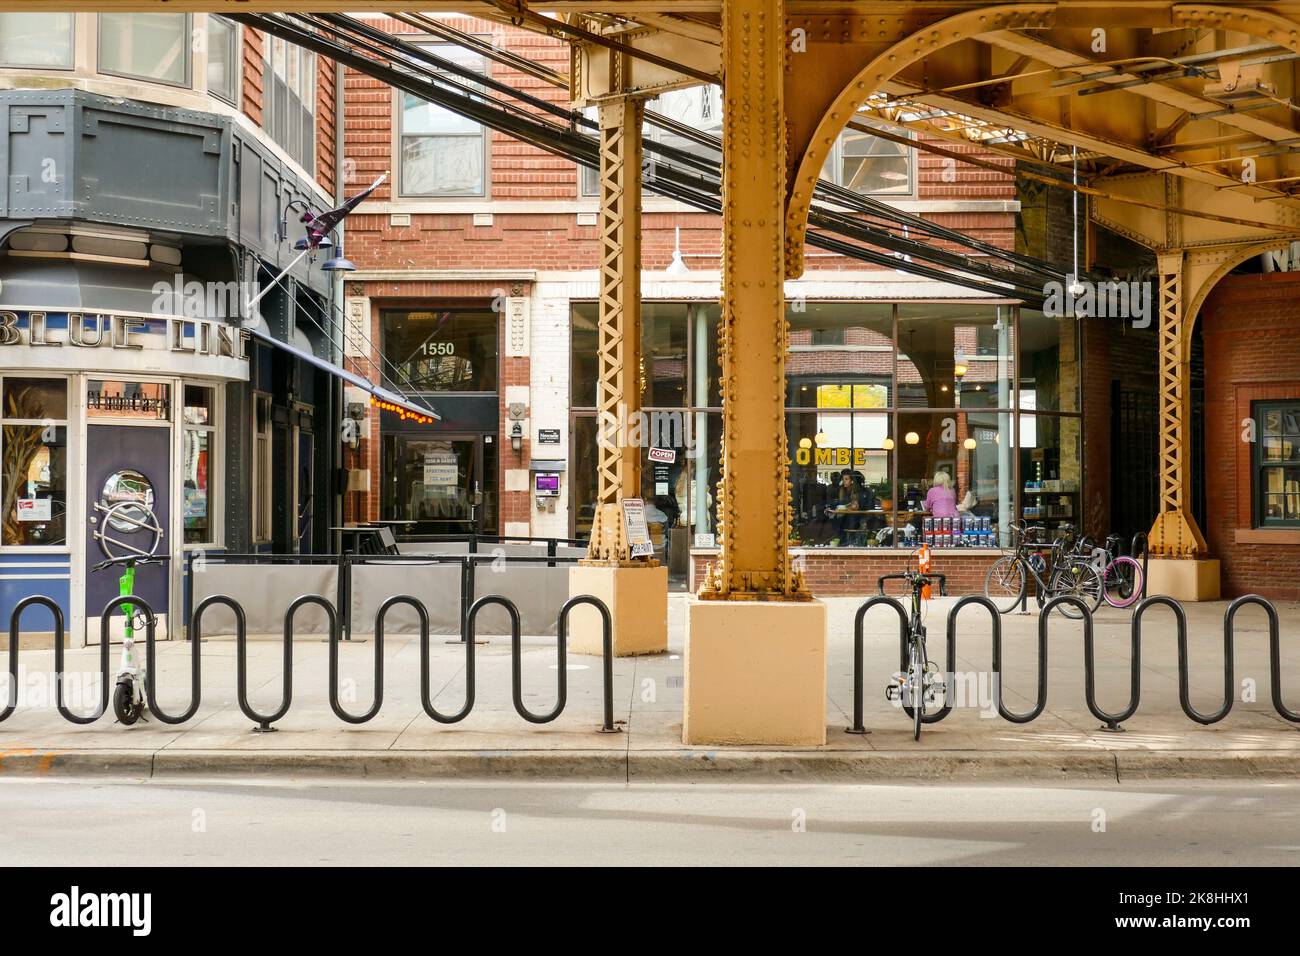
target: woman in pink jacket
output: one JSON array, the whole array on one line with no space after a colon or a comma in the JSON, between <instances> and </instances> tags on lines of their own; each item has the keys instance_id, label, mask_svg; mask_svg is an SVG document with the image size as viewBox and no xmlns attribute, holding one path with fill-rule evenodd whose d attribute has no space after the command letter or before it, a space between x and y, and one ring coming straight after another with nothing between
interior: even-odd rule
<instances>
[{"instance_id":1,"label":"woman in pink jacket","mask_svg":"<svg viewBox=\"0 0 1300 956\"><path fill-rule=\"evenodd\" d=\"M926 496L924 504L925 511L937 518L954 518L958 516L956 496L951 477L946 471L939 470L934 476L933 483Z\"/></svg>"}]
</instances>

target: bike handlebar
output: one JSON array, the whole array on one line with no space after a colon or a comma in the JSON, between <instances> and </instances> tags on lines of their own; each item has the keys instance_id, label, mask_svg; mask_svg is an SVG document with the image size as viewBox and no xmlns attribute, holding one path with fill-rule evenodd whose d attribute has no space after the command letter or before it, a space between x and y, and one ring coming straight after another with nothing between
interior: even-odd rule
<instances>
[{"instance_id":1,"label":"bike handlebar","mask_svg":"<svg viewBox=\"0 0 1300 956\"><path fill-rule=\"evenodd\" d=\"M881 575L878 579L877 583L879 594L884 594L884 582L888 580L905 580L912 583L919 579L921 584L929 584L931 579L937 579L940 587L940 596L947 596L946 583L946 575L936 573L922 574L918 572L905 571L901 573Z\"/></svg>"},{"instance_id":2,"label":"bike handlebar","mask_svg":"<svg viewBox=\"0 0 1300 956\"><path fill-rule=\"evenodd\" d=\"M93 573L115 565L140 565L154 563L164 563L170 559L170 555L126 555L107 559L92 566L89 570Z\"/></svg>"}]
</instances>

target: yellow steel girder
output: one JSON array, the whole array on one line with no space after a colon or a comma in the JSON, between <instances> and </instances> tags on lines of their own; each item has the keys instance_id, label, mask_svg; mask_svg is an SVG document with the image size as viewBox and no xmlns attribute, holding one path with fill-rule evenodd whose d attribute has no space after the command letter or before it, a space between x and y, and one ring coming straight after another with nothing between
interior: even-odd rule
<instances>
[{"instance_id":1,"label":"yellow steel girder","mask_svg":"<svg viewBox=\"0 0 1300 956\"><path fill-rule=\"evenodd\" d=\"M723 119L723 291L720 330L723 464L718 499L719 558L710 568L699 597L709 599L808 598L800 573L793 569L789 553L790 511L784 407L784 366L788 343L782 263L785 199L785 63L787 52L784 0L728 0L723 9L723 67L726 79Z\"/></svg>"}]
</instances>

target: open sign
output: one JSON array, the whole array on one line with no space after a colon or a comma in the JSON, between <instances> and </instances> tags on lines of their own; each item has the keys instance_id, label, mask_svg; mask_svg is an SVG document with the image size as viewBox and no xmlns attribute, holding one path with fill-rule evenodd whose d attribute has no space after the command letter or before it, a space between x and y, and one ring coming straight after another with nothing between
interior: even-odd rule
<instances>
[{"instance_id":1,"label":"open sign","mask_svg":"<svg viewBox=\"0 0 1300 956\"><path fill-rule=\"evenodd\" d=\"M653 447L648 450L648 459L651 461L665 463L674 463L676 459L676 451L672 449L654 448Z\"/></svg>"}]
</instances>

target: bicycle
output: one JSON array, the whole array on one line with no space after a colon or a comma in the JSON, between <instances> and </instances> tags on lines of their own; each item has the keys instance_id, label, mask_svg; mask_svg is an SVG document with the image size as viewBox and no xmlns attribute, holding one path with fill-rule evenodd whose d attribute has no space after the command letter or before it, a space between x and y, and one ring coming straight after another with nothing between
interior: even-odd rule
<instances>
[{"instance_id":1,"label":"bicycle","mask_svg":"<svg viewBox=\"0 0 1300 956\"><path fill-rule=\"evenodd\" d=\"M1141 564L1131 556L1119 552L1123 542L1119 535L1112 534L1107 537L1105 544L1099 549L1105 556L1105 565L1102 571L1103 583L1103 596L1107 604L1116 608L1128 608L1141 598L1144 584L1144 577Z\"/></svg>"},{"instance_id":2,"label":"bicycle","mask_svg":"<svg viewBox=\"0 0 1300 956\"><path fill-rule=\"evenodd\" d=\"M877 580L880 594L885 594L884 583L888 580L903 580L907 582L910 594L907 674L898 673L885 687L886 700L899 702L905 712L913 721L914 740L919 741L922 723L926 722L925 708L927 703L934 704L939 694L946 694L946 685L933 662L929 661L926 649L926 634L922 602L931 598L932 580L938 580L941 596L946 596L946 576L930 571L930 552L928 546L923 546L914 553L918 563L918 570L882 576Z\"/></svg>"},{"instance_id":3,"label":"bicycle","mask_svg":"<svg viewBox=\"0 0 1300 956\"><path fill-rule=\"evenodd\" d=\"M1077 549L1082 540L1076 537L1071 527L1065 525L1062 538L1056 542L1044 543L1034 540L1044 529L1021 522L1012 528L1013 550L996 560L986 573L984 594L1002 614L1013 612L1022 601L1030 578L1036 583L1035 598L1040 610L1049 599L1064 595L1076 596L1094 609L1100 605L1104 591L1102 571L1091 558L1080 553ZM1073 604L1061 605L1062 614L1076 620L1084 614Z\"/></svg>"}]
</instances>

